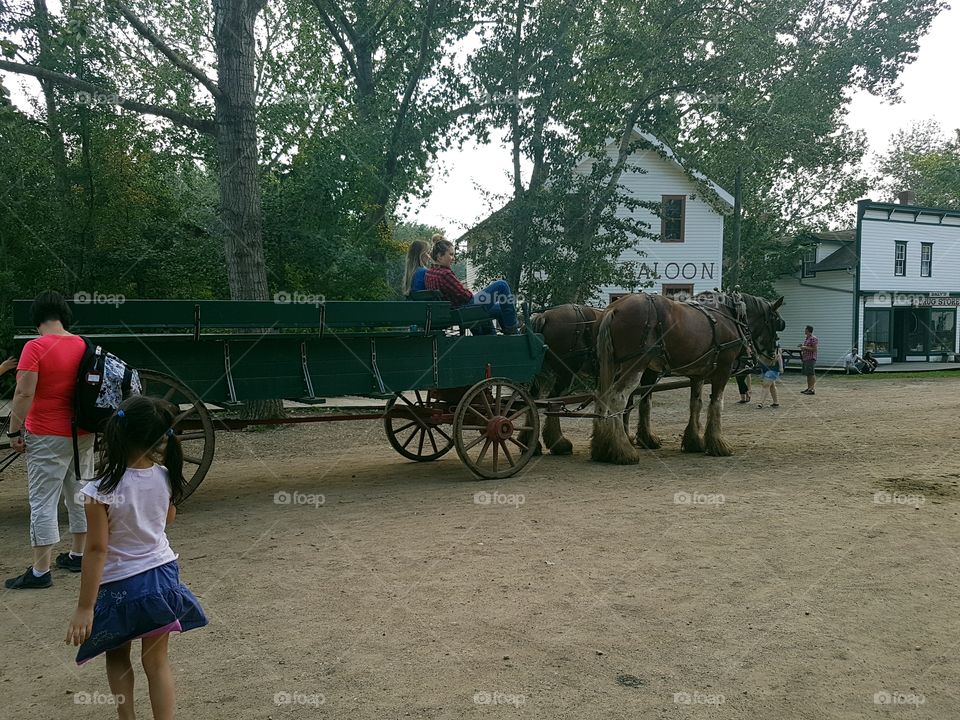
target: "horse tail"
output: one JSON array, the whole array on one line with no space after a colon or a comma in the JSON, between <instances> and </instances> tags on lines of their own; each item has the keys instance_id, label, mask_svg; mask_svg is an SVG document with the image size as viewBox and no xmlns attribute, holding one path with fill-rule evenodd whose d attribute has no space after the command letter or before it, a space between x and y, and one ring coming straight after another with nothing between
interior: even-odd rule
<instances>
[{"instance_id":1,"label":"horse tail","mask_svg":"<svg viewBox=\"0 0 960 720\"><path fill-rule=\"evenodd\" d=\"M611 388L615 380L616 368L616 363L612 329L611 326L617 310L613 309L605 313L600 320L596 338L596 354L599 361L598 386L599 394L602 395Z\"/></svg>"}]
</instances>

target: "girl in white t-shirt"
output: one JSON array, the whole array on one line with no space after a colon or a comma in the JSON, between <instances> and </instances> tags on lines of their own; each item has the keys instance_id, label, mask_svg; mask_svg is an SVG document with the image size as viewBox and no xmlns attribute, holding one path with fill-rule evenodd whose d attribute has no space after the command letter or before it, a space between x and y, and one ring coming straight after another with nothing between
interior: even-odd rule
<instances>
[{"instance_id":1,"label":"girl in white t-shirt","mask_svg":"<svg viewBox=\"0 0 960 720\"><path fill-rule=\"evenodd\" d=\"M134 717L134 676L130 660L131 640L142 639L141 661L147 677L154 718L172 718L175 704L174 689L168 658L169 632L183 632L208 624L197 598L180 581L176 554L171 550L164 528L173 520L185 487L182 448L172 428L174 413L170 404L144 396L134 396L123 402L104 427L104 448L97 478L82 488L88 527L83 561L79 602L68 629L66 642L80 646L76 660L79 665L105 652L107 676L121 719ZM162 457L163 465L156 464L155 457Z\"/></svg>"}]
</instances>

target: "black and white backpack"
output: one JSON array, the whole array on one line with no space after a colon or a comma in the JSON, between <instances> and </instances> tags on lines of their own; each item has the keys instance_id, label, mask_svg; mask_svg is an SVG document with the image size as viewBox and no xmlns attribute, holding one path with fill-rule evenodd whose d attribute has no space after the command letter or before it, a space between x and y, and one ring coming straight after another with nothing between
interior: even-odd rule
<instances>
[{"instance_id":1,"label":"black and white backpack","mask_svg":"<svg viewBox=\"0 0 960 720\"><path fill-rule=\"evenodd\" d=\"M139 373L118 357L106 351L89 338L83 337L85 348L78 369L74 395L74 408L72 428L76 478L81 479L79 458L78 429L93 433L102 432L104 423L119 407L124 400L132 395L142 394L142 387Z\"/></svg>"}]
</instances>

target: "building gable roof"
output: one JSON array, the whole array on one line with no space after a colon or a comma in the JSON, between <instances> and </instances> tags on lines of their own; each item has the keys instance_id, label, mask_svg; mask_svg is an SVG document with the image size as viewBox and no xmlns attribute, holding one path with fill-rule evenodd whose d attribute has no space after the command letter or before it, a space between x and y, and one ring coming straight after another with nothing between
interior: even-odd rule
<instances>
[{"instance_id":1,"label":"building gable roof","mask_svg":"<svg viewBox=\"0 0 960 720\"><path fill-rule=\"evenodd\" d=\"M853 269L858 267L858 258L855 247L852 243L845 242L842 246L825 258L814 265L811 269L814 272L822 272L827 271Z\"/></svg>"},{"instance_id":2,"label":"building gable roof","mask_svg":"<svg viewBox=\"0 0 960 720\"><path fill-rule=\"evenodd\" d=\"M690 175L710 189L720 200L724 204L730 209L734 208L735 197L701 172L693 168L688 168L668 145L655 136L646 132L634 131L635 136L641 138L686 173Z\"/></svg>"},{"instance_id":3,"label":"building gable roof","mask_svg":"<svg viewBox=\"0 0 960 720\"><path fill-rule=\"evenodd\" d=\"M683 172L690 175L712 192L727 209L733 209L735 200L732 195L702 173L694 169L686 167L668 145L652 134L635 130L634 135L650 145L669 162L677 166ZM503 216L513 203L512 199L499 209L495 211L474 226L463 233L456 241L458 243L469 238L475 231ZM588 154L579 159L578 165L592 158ZM611 140L606 147L608 147L616 141Z\"/></svg>"}]
</instances>

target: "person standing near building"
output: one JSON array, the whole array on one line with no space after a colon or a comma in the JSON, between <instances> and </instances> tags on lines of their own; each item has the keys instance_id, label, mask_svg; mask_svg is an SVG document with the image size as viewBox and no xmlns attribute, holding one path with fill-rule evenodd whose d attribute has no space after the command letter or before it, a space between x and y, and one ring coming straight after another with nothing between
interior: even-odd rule
<instances>
[{"instance_id":1,"label":"person standing near building","mask_svg":"<svg viewBox=\"0 0 960 720\"><path fill-rule=\"evenodd\" d=\"M816 379L815 370L819 340L813 333L813 326L807 325L805 328L805 338L800 346L802 366L802 374L806 377L807 387L801 394L811 395L815 395L815 389Z\"/></svg>"}]
</instances>

